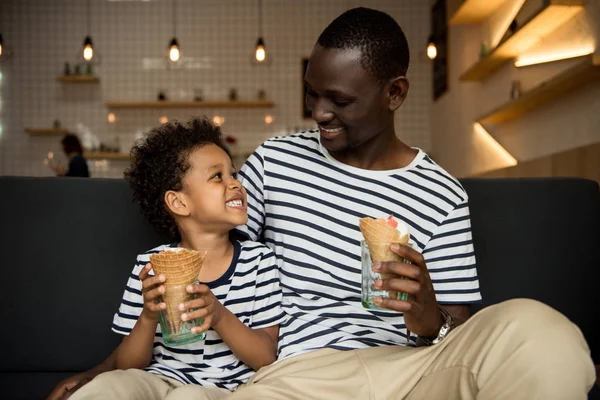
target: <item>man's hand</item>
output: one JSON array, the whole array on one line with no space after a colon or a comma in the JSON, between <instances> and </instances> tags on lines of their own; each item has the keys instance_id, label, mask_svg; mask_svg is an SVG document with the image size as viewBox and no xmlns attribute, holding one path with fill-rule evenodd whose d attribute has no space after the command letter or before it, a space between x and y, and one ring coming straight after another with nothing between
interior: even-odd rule
<instances>
[{"instance_id":1,"label":"man's hand","mask_svg":"<svg viewBox=\"0 0 600 400\"><path fill-rule=\"evenodd\" d=\"M198 334L206 331L211 327L215 328L218 324L224 307L216 298L209 288L209 287L203 284L195 284L193 285L189 285L186 289L188 293L196 293L200 295L200 298L188 301L178 306L179 310L182 311L181 318L184 321L200 318L204 318L204 322L201 326L192 328L192 333ZM191 309L198 309L190 312L183 312Z\"/></svg>"},{"instance_id":2,"label":"man's hand","mask_svg":"<svg viewBox=\"0 0 600 400\"><path fill-rule=\"evenodd\" d=\"M375 288L382 290L388 290L408 293L408 301L385 298L377 298L373 300L377 306L403 312L407 329L420 336L427 337L436 337L444 322L435 295L434 289L423 256L408 246L393 244L389 248L396 254L412 262L412 264L396 262L382 262L373 264L373 270L379 273L396 275L397 278L375 281ZM402 279L403 276L410 279Z\"/></svg>"}]
</instances>

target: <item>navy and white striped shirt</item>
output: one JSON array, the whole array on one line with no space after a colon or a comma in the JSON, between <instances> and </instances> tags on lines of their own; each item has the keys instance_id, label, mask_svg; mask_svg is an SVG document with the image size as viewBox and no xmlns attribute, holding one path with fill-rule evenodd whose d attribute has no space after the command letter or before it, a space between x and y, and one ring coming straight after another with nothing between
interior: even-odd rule
<instances>
[{"instance_id":1,"label":"navy and white striped shirt","mask_svg":"<svg viewBox=\"0 0 600 400\"><path fill-rule=\"evenodd\" d=\"M281 323L285 319L281 307L282 293L279 284L279 273L274 254L270 249L262 244L250 241L239 242L234 241L234 256L228 270L217 280L205 283L220 302L250 328L257 329L264 328ZM235 356L213 329L207 331L205 340L172 348L163 343L159 324L155 336L152 363L144 370L172 378L184 383L191 383L234 390L252 376L254 371ZM127 336L133 328L143 308L143 298L141 290L141 282L138 277L141 270L150 260L150 254L166 250L177 246L177 244L160 246L138 256L136 264L129 278L118 313L114 316L112 330Z\"/></svg>"},{"instance_id":2,"label":"navy and white striped shirt","mask_svg":"<svg viewBox=\"0 0 600 400\"><path fill-rule=\"evenodd\" d=\"M403 314L393 311L379 311L364 309L361 304L361 260L359 219L366 216L377 218L391 214L409 224L412 247L424 255L440 304L463 304L481 301L472 240L467 194L458 182L420 150L412 163L404 168L388 171L376 171L359 169L338 162L320 145L318 130L289 136L272 138L260 146L241 169L240 177L248 193L249 224L238 229L254 240L264 237L265 243L274 250L278 260L283 297L282 306L288 318L280 325L279 359L324 347L346 350L375 346L408 344Z\"/></svg>"}]
</instances>

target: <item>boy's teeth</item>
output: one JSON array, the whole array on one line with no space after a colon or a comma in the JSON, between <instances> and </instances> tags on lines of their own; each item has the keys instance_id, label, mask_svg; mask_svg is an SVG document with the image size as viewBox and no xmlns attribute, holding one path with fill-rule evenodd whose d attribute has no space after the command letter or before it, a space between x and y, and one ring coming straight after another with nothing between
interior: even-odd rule
<instances>
[{"instance_id":1,"label":"boy's teeth","mask_svg":"<svg viewBox=\"0 0 600 400\"><path fill-rule=\"evenodd\" d=\"M233 207L242 206L242 201L240 200L232 200L234 201L227 202L226 205L229 206Z\"/></svg>"}]
</instances>

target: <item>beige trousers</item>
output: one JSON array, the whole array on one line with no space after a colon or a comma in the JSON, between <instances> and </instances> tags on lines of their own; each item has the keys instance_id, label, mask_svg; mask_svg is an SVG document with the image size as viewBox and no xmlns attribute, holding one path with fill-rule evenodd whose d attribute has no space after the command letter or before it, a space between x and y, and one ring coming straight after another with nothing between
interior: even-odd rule
<instances>
[{"instance_id":1,"label":"beige trousers","mask_svg":"<svg viewBox=\"0 0 600 400\"><path fill-rule=\"evenodd\" d=\"M472 399L487 400L532 400L541 399L572 400L585 399L595 379L595 372L588 347L579 329L560 313L537 301L518 299L488 307L476 314L437 345L421 348L410 348L398 346L380 347L350 351L320 350L285 359L258 371L248 383L239 387L231 396L231 400L260 399L347 399L468 400Z\"/></svg>"},{"instance_id":2,"label":"beige trousers","mask_svg":"<svg viewBox=\"0 0 600 400\"><path fill-rule=\"evenodd\" d=\"M221 389L208 390L197 385L183 385L173 380L134 370L110 372L100 375L77 392L70 400L87 399L193 399L197 400L227 398L234 400L286 400L337 399L478 400L584 400L596 377L588 346L579 329L560 313L537 301L518 299L488 307L473 316L464 324L454 330L440 343L431 347L413 348L398 346L390 346L348 351L324 349L288 358L259 370L250 380L233 394Z\"/></svg>"},{"instance_id":3,"label":"beige trousers","mask_svg":"<svg viewBox=\"0 0 600 400\"><path fill-rule=\"evenodd\" d=\"M184 384L173 379L141 370L130 369L128 370L117 370L100 374L72 395L68 400L177 400L186 400L190 399L207 400L225 399L232 393L225 389L210 387L203 387L198 385Z\"/></svg>"}]
</instances>

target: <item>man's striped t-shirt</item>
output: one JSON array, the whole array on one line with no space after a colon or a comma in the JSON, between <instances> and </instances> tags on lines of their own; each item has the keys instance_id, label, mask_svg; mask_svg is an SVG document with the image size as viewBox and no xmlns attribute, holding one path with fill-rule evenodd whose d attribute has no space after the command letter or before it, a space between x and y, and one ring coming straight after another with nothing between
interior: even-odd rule
<instances>
[{"instance_id":1,"label":"man's striped t-shirt","mask_svg":"<svg viewBox=\"0 0 600 400\"><path fill-rule=\"evenodd\" d=\"M248 224L238 229L254 240L261 238L273 249L278 259L283 296L282 307L288 318L280 325L279 359L324 347L344 350L386 345L408 345L407 332L402 313L364 309L361 303L361 260L359 219L366 216L384 218L391 214L407 223L410 229L412 247L423 254L440 304L464 304L481 301L472 239L467 194L458 182L420 150L412 163L404 168L388 171L378 171L358 169L338 162L320 145L318 130L288 136L272 138L261 145L249 158L241 170L240 177L248 193Z\"/></svg>"},{"instance_id":2,"label":"man's striped t-shirt","mask_svg":"<svg viewBox=\"0 0 600 400\"><path fill-rule=\"evenodd\" d=\"M217 280L205 283L219 301L246 325L254 329L264 328L278 324L285 318L281 308L282 293L279 284L279 273L274 254L270 249L262 244L250 241L239 242L234 241L234 256L228 270ZM214 330L209 329L203 341L175 347L164 345L159 324L155 335L152 361L145 370L172 378L184 383L190 383L234 390L253 375L254 371L235 356ZM128 280L121 304L113 320L112 330L125 336L131 332L143 308L143 298L141 290L141 282L138 277L141 270L150 260L151 254L177 247L177 244L160 246L138 256L136 264Z\"/></svg>"}]
</instances>

